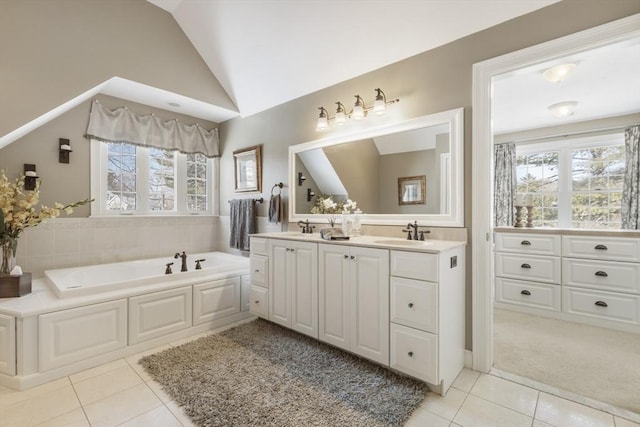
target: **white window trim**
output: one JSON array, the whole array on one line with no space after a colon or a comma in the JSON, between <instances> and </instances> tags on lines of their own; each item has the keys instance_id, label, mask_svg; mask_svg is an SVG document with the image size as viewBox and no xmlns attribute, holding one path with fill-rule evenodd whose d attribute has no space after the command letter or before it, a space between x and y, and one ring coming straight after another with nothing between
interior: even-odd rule
<instances>
[{"instance_id":1,"label":"white window trim","mask_svg":"<svg viewBox=\"0 0 640 427\"><path fill-rule=\"evenodd\" d=\"M207 211L192 212L187 210L187 204L186 155L178 153L176 157L176 209L171 211L148 211L148 155L136 156L136 211L114 211L106 209L107 173L107 144L97 140L92 139L90 143L90 162L91 196L94 200L91 205L91 217L106 216L113 217L128 216L219 216L219 158L207 158L207 197L209 201ZM138 149L149 150L144 147L137 146Z\"/></svg>"}]
</instances>

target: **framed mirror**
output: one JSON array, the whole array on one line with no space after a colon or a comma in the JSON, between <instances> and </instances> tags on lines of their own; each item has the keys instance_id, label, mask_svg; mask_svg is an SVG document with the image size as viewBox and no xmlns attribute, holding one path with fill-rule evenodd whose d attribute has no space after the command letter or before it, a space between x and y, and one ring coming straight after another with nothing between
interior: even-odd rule
<instances>
[{"instance_id":1,"label":"framed mirror","mask_svg":"<svg viewBox=\"0 0 640 427\"><path fill-rule=\"evenodd\" d=\"M235 192L261 192L262 170L261 145L259 145L237 150L233 152L234 162L235 184Z\"/></svg>"},{"instance_id":2,"label":"framed mirror","mask_svg":"<svg viewBox=\"0 0 640 427\"><path fill-rule=\"evenodd\" d=\"M332 136L289 147L289 181L292 186L289 214L290 221L306 220L319 221L329 218L326 214L310 214L317 197L329 196L337 203L343 203L348 199L357 203L357 207L363 211L362 220L363 224L393 224L404 225L415 220L426 226L464 227L463 203L464 199L463 162L463 109L459 108L412 119L392 125L364 129L347 135ZM400 193L402 187L414 194L404 199ZM316 194L310 200L306 200L309 192ZM298 176L304 176L306 180L299 180Z\"/></svg>"}]
</instances>

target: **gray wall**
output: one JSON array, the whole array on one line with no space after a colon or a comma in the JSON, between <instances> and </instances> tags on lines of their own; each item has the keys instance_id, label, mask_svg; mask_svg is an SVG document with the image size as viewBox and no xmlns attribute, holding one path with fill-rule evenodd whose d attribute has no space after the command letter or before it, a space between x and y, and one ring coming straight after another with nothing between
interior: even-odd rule
<instances>
[{"instance_id":1,"label":"gray wall","mask_svg":"<svg viewBox=\"0 0 640 427\"><path fill-rule=\"evenodd\" d=\"M235 110L233 103L173 18L169 13L144 0L111 0L105 1L69 0L0 0L0 132L2 136L114 76L120 77Z\"/></svg>"},{"instance_id":2,"label":"gray wall","mask_svg":"<svg viewBox=\"0 0 640 427\"><path fill-rule=\"evenodd\" d=\"M435 189L439 180L439 174L436 163L435 149L404 153L398 153L380 156L380 171L379 186L381 195L379 205L379 212L394 214L431 214L438 213L436 204ZM426 187L424 204L406 205L400 205L398 199L398 178L416 176L425 175Z\"/></svg>"}]
</instances>

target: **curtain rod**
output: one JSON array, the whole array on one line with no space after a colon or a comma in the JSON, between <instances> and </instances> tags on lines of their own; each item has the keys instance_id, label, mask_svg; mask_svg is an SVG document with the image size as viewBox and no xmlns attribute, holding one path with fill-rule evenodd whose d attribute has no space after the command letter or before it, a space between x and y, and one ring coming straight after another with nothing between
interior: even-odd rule
<instances>
[{"instance_id":1,"label":"curtain rod","mask_svg":"<svg viewBox=\"0 0 640 427\"><path fill-rule=\"evenodd\" d=\"M514 142L512 143L520 144L532 142L542 142L548 140L552 140L556 139L573 137L582 136L591 134L612 133L619 130L623 131L630 127L635 125L621 125L623 126L618 126L601 128L593 130L584 131L566 132L550 135L537 137L518 139L494 143L494 145L497 145Z\"/></svg>"}]
</instances>

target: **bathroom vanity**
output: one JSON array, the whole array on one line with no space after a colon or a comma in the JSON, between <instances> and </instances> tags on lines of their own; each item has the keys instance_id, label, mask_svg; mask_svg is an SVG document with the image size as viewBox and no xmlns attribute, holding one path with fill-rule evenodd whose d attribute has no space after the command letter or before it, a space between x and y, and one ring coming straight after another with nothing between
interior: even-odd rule
<instances>
[{"instance_id":1,"label":"bathroom vanity","mask_svg":"<svg viewBox=\"0 0 640 427\"><path fill-rule=\"evenodd\" d=\"M464 365L465 339L465 242L433 240L420 241L370 236L355 237L345 241L322 240L318 234L304 234L297 232L256 234L251 237L250 274L250 311L254 314L428 383L431 389L444 395Z\"/></svg>"},{"instance_id":2,"label":"bathroom vanity","mask_svg":"<svg viewBox=\"0 0 640 427\"><path fill-rule=\"evenodd\" d=\"M503 228L496 228L495 243L496 307L504 308L598 326L634 332L640 332L640 238L638 232L605 232L573 230Z\"/></svg>"}]
</instances>

